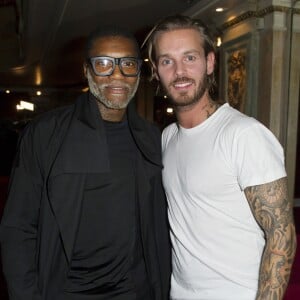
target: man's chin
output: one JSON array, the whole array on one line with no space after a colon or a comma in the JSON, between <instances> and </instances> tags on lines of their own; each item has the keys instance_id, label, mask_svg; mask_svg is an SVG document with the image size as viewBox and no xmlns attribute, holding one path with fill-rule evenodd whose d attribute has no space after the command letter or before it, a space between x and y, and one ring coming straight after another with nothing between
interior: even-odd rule
<instances>
[{"instance_id":1,"label":"man's chin","mask_svg":"<svg viewBox=\"0 0 300 300\"><path fill-rule=\"evenodd\" d=\"M182 107L190 105L192 102L193 104L193 99L186 97L182 97L178 98L179 97L175 98L171 98L171 101L170 101L173 106L178 107Z\"/></svg>"},{"instance_id":2,"label":"man's chin","mask_svg":"<svg viewBox=\"0 0 300 300\"><path fill-rule=\"evenodd\" d=\"M109 109L120 110L127 108L128 105L130 101L126 100L122 101L113 101L105 100L105 101L102 99L98 99L99 102L107 108Z\"/></svg>"}]
</instances>

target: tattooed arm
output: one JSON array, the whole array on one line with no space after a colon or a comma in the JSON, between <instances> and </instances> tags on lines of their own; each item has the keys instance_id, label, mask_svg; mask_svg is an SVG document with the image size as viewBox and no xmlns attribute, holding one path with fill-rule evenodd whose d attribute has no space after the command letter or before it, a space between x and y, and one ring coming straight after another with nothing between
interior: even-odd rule
<instances>
[{"instance_id":1,"label":"tattooed arm","mask_svg":"<svg viewBox=\"0 0 300 300\"><path fill-rule=\"evenodd\" d=\"M282 300L288 284L291 269L296 249L296 238L293 217L293 206L287 195L287 187L286 178L280 179L266 184L248 187L245 190L245 194L251 208L253 214L258 223L265 232L266 243L261 263L260 270L257 295L256 300Z\"/></svg>"}]
</instances>

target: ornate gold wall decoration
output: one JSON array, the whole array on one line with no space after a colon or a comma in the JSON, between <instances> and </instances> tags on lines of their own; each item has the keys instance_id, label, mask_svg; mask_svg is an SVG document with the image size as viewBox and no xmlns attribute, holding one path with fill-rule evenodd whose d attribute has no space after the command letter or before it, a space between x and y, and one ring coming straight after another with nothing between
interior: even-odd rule
<instances>
[{"instance_id":1,"label":"ornate gold wall decoration","mask_svg":"<svg viewBox=\"0 0 300 300\"><path fill-rule=\"evenodd\" d=\"M231 106L243 112L245 107L246 89L246 78L247 74L246 69L246 50L244 49L242 50L237 50L233 52L229 55L227 63L228 69L228 74L227 93L228 101Z\"/></svg>"}]
</instances>

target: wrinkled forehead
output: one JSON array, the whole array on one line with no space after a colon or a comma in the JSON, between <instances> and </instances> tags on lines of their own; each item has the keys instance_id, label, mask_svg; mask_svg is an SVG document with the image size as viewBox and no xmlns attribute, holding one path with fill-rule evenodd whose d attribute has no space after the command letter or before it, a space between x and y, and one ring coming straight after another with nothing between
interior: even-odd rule
<instances>
[{"instance_id":1,"label":"wrinkled forehead","mask_svg":"<svg viewBox=\"0 0 300 300\"><path fill-rule=\"evenodd\" d=\"M93 41L92 46L89 51L89 57L98 56L102 56L123 57L139 57L137 46L134 41L129 38L121 36L103 36L97 38Z\"/></svg>"}]
</instances>

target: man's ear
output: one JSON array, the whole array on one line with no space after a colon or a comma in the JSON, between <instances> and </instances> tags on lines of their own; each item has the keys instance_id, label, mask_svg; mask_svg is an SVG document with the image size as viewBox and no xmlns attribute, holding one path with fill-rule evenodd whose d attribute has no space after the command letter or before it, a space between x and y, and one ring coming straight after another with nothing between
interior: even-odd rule
<instances>
[{"instance_id":1,"label":"man's ear","mask_svg":"<svg viewBox=\"0 0 300 300\"><path fill-rule=\"evenodd\" d=\"M158 82L160 80L157 69L154 65L152 68L152 78L157 80Z\"/></svg>"},{"instance_id":2,"label":"man's ear","mask_svg":"<svg viewBox=\"0 0 300 300\"><path fill-rule=\"evenodd\" d=\"M209 75L213 73L214 72L215 64L215 54L213 52L209 52L207 56L207 75Z\"/></svg>"},{"instance_id":3,"label":"man's ear","mask_svg":"<svg viewBox=\"0 0 300 300\"><path fill-rule=\"evenodd\" d=\"M87 67L88 67L86 63L84 63L83 66L83 70L85 78L87 78Z\"/></svg>"}]
</instances>

